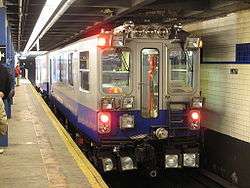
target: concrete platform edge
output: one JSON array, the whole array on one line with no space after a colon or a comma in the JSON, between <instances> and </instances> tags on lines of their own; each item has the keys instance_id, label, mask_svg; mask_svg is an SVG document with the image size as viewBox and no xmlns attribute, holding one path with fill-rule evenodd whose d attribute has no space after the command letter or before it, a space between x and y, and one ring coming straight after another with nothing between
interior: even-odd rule
<instances>
[{"instance_id":1,"label":"concrete platform edge","mask_svg":"<svg viewBox=\"0 0 250 188\"><path fill-rule=\"evenodd\" d=\"M68 150L73 157L77 164L80 169L89 182L92 187L97 188L108 188L107 184L104 181L101 176L98 172L88 160L75 143L67 132L62 125L57 119L53 113L49 108L42 98L37 92L31 84L30 82L29 84L28 84L32 91L35 97L37 98L38 102L42 107L44 111L47 115L58 132L66 145Z\"/></svg>"}]
</instances>

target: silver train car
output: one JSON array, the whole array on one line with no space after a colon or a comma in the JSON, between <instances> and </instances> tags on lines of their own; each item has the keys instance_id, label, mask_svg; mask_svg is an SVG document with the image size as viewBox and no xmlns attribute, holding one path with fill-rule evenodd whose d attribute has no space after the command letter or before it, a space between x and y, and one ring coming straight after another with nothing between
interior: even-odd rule
<instances>
[{"instance_id":1,"label":"silver train car","mask_svg":"<svg viewBox=\"0 0 250 188\"><path fill-rule=\"evenodd\" d=\"M51 103L65 116L67 120L78 132L91 153L91 160L100 170L107 172L115 170L122 171L141 169L147 170L151 176L156 176L158 170L173 168L199 168L201 120L202 99L200 95L200 49L202 45L200 38L193 37L178 26L174 26L169 29L161 25L145 26L135 26L131 24L126 24L111 31L103 31L97 35L77 41L60 49L56 49L36 58L36 82L38 87L49 96Z\"/></svg>"}]
</instances>

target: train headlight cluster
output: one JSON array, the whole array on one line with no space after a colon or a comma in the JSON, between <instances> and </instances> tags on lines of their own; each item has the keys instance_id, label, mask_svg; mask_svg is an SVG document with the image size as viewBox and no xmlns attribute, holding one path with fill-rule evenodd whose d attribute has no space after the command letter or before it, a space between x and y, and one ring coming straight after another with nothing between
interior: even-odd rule
<instances>
[{"instance_id":1,"label":"train headlight cluster","mask_svg":"<svg viewBox=\"0 0 250 188\"><path fill-rule=\"evenodd\" d=\"M126 114L122 114L124 115L120 116L120 128L123 129L127 129L134 128L135 126L134 120L134 116L132 115Z\"/></svg>"},{"instance_id":2,"label":"train headlight cluster","mask_svg":"<svg viewBox=\"0 0 250 188\"><path fill-rule=\"evenodd\" d=\"M183 152L179 150L167 151L167 153L165 155L165 168L177 168L186 167L195 168L199 167L199 155L198 148L191 148L193 149L188 149L184 151Z\"/></svg>"},{"instance_id":3,"label":"train headlight cluster","mask_svg":"<svg viewBox=\"0 0 250 188\"><path fill-rule=\"evenodd\" d=\"M199 165L199 154L197 153L184 153L183 156L183 166L186 167L198 167Z\"/></svg>"},{"instance_id":4,"label":"train headlight cluster","mask_svg":"<svg viewBox=\"0 0 250 188\"><path fill-rule=\"evenodd\" d=\"M103 168L104 172L107 172L113 170L114 167L113 162L111 158L103 158L102 161Z\"/></svg>"},{"instance_id":5,"label":"train headlight cluster","mask_svg":"<svg viewBox=\"0 0 250 188\"><path fill-rule=\"evenodd\" d=\"M117 166L120 166L120 170L125 171L137 169L137 167L136 163L133 159L132 157L128 156L123 156L116 160L111 157L106 157L101 159L103 170L104 172L108 172L113 170L117 170Z\"/></svg>"},{"instance_id":6,"label":"train headlight cluster","mask_svg":"<svg viewBox=\"0 0 250 188\"><path fill-rule=\"evenodd\" d=\"M128 97L121 98L119 97L104 97L101 99L100 106L102 110L113 110L117 109L116 110L121 108L125 110L128 110L133 108L134 106L134 97L130 96Z\"/></svg>"},{"instance_id":7,"label":"train headlight cluster","mask_svg":"<svg viewBox=\"0 0 250 188\"><path fill-rule=\"evenodd\" d=\"M175 154L169 154L165 155L165 168L176 168L180 167L179 164L179 155Z\"/></svg>"},{"instance_id":8,"label":"train headlight cluster","mask_svg":"<svg viewBox=\"0 0 250 188\"><path fill-rule=\"evenodd\" d=\"M123 171L136 169L136 166L133 161L131 157L125 156L127 157L121 157L120 161L121 159L121 167Z\"/></svg>"},{"instance_id":9,"label":"train headlight cluster","mask_svg":"<svg viewBox=\"0 0 250 188\"><path fill-rule=\"evenodd\" d=\"M167 150L164 156L165 158L165 169L178 168L195 168L199 167L199 155L198 148L191 148L182 152L181 150ZM124 171L133 170L137 169L137 158L135 155L127 153L123 153L117 157L108 156L101 158L102 166L104 172L107 172L115 170Z\"/></svg>"},{"instance_id":10,"label":"train headlight cluster","mask_svg":"<svg viewBox=\"0 0 250 188\"><path fill-rule=\"evenodd\" d=\"M110 110L114 108L114 99L112 98L102 98L101 101L101 108L104 110Z\"/></svg>"},{"instance_id":11,"label":"train headlight cluster","mask_svg":"<svg viewBox=\"0 0 250 188\"><path fill-rule=\"evenodd\" d=\"M132 109L134 105L134 97L125 97L124 99L123 97L122 108L125 109Z\"/></svg>"}]
</instances>

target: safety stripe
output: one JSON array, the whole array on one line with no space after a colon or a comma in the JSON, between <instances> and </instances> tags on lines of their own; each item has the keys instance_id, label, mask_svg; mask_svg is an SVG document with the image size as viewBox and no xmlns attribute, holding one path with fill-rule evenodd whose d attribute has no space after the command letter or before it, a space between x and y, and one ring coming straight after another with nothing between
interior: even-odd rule
<instances>
[{"instance_id":1,"label":"safety stripe","mask_svg":"<svg viewBox=\"0 0 250 188\"><path fill-rule=\"evenodd\" d=\"M84 175L87 179L91 187L98 188L108 188L107 184L104 181L101 176L98 172L88 160L86 157L78 147L70 136L47 105L31 84L30 83L28 84L31 89L33 93L36 97L38 101L56 129L60 135L64 142L67 147L68 150L71 154Z\"/></svg>"}]
</instances>

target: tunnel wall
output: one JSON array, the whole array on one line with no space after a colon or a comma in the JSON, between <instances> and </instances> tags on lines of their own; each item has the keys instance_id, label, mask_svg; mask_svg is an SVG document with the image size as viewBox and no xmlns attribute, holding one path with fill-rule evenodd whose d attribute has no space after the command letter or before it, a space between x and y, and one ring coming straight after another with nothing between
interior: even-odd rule
<instances>
[{"instance_id":1,"label":"tunnel wall","mask_svg":"<svg viewBox=\"0 0 250 188\"><path fill-rule=\"evenodd\" d=\"M204 42L203 57L201 68L201 83L202 95L206 98L205 112L203 115L203 125L208 128L205 134L205 146L207 159L205 164L207 168L211 170L230 181L238 183L240 187L250 187L250 181L249 177L250 171L250 162L249 158L250 154L250 67L250 10L233 13L223 17L201 22L195 23L185 26L185 29L202 37Z\"/></svg>"}]
</instances>

